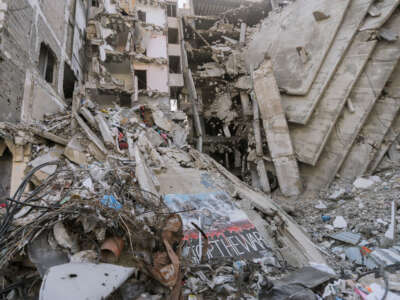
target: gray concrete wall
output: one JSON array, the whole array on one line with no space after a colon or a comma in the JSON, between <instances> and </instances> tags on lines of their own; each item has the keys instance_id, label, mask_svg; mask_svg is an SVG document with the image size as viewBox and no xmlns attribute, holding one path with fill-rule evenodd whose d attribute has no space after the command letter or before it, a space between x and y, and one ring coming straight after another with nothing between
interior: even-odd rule
<instances>
[{"instance_id":1,"label":"gray concrete wall","mask_svg":"<svg viewBox=\"0 0 400 300\"><path fill-rule=\"evenodd\" d=\"M38 70L40 46L42 42L49 46L56 56L57 64L54 74L54 82L46 87L50 94L58 94L59 98L63 98L63 87L64 63L71 65L71 57L68 56L66 48L72 46L66 42L68 37L67 30L70 13L75 11L72 7L76 1L70 0L0 0L7 4L8 8L5 18L5 25L1 34L0 47L0 103L1 107L0 114L0 121L19 122L25 115L24 101L27 90L33 84L26 84L26 71L31 69L31 73L38 77ZM82 78L82 70L75 68L76 78ZM40 104L41 99L33 99L35 103ZM72 16L72 22L76 15ZM81 39L78 44L82 45ZM80 4L81 0L77 0Z\"/></svg>"},{"instance_id":2,"label":"gray concrete wall","mask_svg":"<svg viewBox=\"0 0 400 300\"><path fill-rule=\"evenodd\" d=\"M26 0L6 0L8 8L0 45L0 102L1 106L0 113L0 121L6 121L17 122L20 120L23 95L25 78L25 69L29 61L30 38L31 26L34 16L34 10L31 8Z\"/></svg>"}]
</instances>

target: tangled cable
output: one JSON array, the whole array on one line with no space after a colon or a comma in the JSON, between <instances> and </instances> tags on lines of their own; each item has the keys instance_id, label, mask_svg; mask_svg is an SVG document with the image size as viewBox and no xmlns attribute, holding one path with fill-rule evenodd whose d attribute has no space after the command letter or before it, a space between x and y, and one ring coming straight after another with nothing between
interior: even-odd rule
<instances>
[{"instance_id":1,"label":"tangled cable","mask_svg":"<svg viewBox=\"0 0 400 300\"><path fill-rule=\"evenodd\" d=\"M49 182L55 178L56 172L51 175L39 186L30 192L29 196L24 200L26 201L21 201L23 194L33 175L39 170L47 166L54 165L59 166L60 162L58 161L50 161L42 164L32 169L24 178L18 188L14 194L11 198L6 198L6 212L4 216L0 221L0 249L4 248L3 247L3 243L7 237L7 233L12 223L14 217L20 209L24 206L30 206L39 209L50 209L54 207L49 207L34 205L28 202L34 201L39 199L33 198L40 193Z\"/></svg>"}]
</instances>

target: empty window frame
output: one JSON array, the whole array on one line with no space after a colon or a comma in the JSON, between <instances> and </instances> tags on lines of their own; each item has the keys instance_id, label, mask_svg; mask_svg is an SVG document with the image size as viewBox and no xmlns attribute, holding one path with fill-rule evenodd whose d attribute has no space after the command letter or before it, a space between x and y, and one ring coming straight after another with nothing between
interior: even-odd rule
<instances>
[{"instance_id":1,"label":"empty window frame","mask_svg":"<svg viewBox=\"0 0 400 300\"><path fill-rule=\"evenodd\" d=\"M72 102L72 100L75 84L77 80L74 73L68 64L65 63L64 66L64 70L63 89L65 99L71 99L71 101L67 101L68 103Z\"/></svg>"},{"instance_id":2,"label":"empty window frame","mask_svg":"<svg viewBox=\"0 0 400 300\"><path fill-rule=\"evenodd\" d=\"M135 70L135 75L138 79L138 89L141 90L146 90L147 88L147 74L146 70Z\"/></svg>"},{"instance_id":3,"label":"empty window frame","mask_svg":"<svg viewBox=\"0 0 400 300\"><path fill-rule=\"evenodd\" d=\"M174 3L168 3L167 6L167 16L170 17L177 17L177 5Z\"/></svg>"},{"instance_id":4,"label":"empty window frame","mask_svg":"<svg viewBox=\"0 0 400 300\"><path fill-rule=\"evenodd\" d=\"M175 74L180 74L181 72L180 57L178 56L169 56L169 72Z\"/></svg>"},{"instance_id":5,"label":"empty window frame","mask_svg":"<svg viewBox=\"0 0 400 300\"><path fill-rule=\"evenodd\" d=\"M42 76L47 82L52 83L54 82L54 77L56 66L56 57L52 50L46 44L42 43L40 48L39 63L39 71Z\"/></svg>"},{"instance_id":6,"label":"empty window frame","mask_svg":"<svg viewBox=\"0 0 400 300\"><path fill-rule=\"evenodd\" d=\"M170 87L170 110L171 112L178 111L179 109L179 101L180 95L182 88L180 87Z\"/></svg>"},{"instance_id":7,"label":"empty window frame","mask_svg":"<svg viewBox=\"0 0 400 300\"><path fill-rule=\"evenodd\" d=\"M171 44L178 44L179 42L179 36L178 29L174 28L168 28L168 43Z\"/></svg>"},{"instance_id":8,"label":"empty window frame","mask_svg":"<svg viewBox=\"0 0 400 300\"><path fill-rule=\"evenodd\" d=\"M91 0L92 6L93 7L99 7L99 0Z\"/></svg>"},{"instance_id":9,"label":"empty window frame","mask_svg":"<svg viewBox=\"0 0 400 300\"><path fill-rule=\"evenodd\" d=\"M146 12L139 10L138 11L138 19L143 22L146 22Z\"/></svg>"}]
</instances>

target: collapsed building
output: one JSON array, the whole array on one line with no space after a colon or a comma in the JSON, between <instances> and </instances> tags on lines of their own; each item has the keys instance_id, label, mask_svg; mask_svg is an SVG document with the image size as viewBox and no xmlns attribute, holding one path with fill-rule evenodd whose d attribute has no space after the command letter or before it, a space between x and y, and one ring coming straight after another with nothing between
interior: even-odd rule
<instances>
[{"instance_id":1,"label":"collapsed building","mask_svg":"<svg viewBox=\"0 0 400 300\"><path fill-rule=\"evenodd\" d=\"M371 268L378 277L396 276L391 259L383 260L378 247L365 250L366 240L359 243L355 252L372 260L370 264L354 259L361 267L347 284L335 273L342 266L328 264L333 259L296 224L290 200L302 201L330 185L336 176L351 181L384 165L398 138L400 33L399 0L292 1L192 0L181 6L174 0L72 0L66 1L0 0L0 98L3 108L0 114L0 253L0 294L12 299L104 299L216 299L220 297L247 299L280 299L300 294L305 299L332 299L333 295L354 297L367 290L354 277ZM387 285L368 289L368 294L395 297ZM392 208L392 244L396 241L395 216ZM335 238L351 244L353 236ZM343 229L342 224L332 228Z\"/></svg>"},{"instance_id":2,"label":"collapsed building","mask_svg":"<svg viewBox=\"0 0 400 300\"><path fill-rule=\"evenodd\" d=\"M316 2L310 5L303 1L296 1L282 10L265 16L270 10L268 3L262 2L229 10L216 18L207 10L198 9L199 16L185 19L187 34L190 35L187 50L196 88L199 114L203 124L204 150L242 179L267 192L278 180L283 196L299 195L302 190L305 196L327 187L337 176L351 180L363 175L373 173L398 134L397 125L398 67L399 49L398 44L397 1L349 1L338 7L332 3ZM267 53L272 65L261 65ZM258 103L259 111L254 111L253 103Z\"/></svg>"}]
</instances>

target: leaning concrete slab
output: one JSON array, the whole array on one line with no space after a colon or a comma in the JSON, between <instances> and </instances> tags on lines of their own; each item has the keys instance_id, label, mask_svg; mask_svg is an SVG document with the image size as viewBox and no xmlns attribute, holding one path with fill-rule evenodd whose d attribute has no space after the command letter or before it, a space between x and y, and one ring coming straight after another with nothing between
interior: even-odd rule
<instances>
[{"instance_id":1,"label":"leaning concrete slab","mask_svg":"<svg viewBox=\"0 0 400 300\"><path fill-rule=\"evenodd\" d=\"M371 162L367 169L367 173L370 174L374 173L375 171L378 167L387 151L389 150L391 146L398 137L399 137L400 133L400 114L398 113L394 121L392 126L388 131L383 140L383 142L379 150L372 161Z\"/></svg>"},{"instance_id":2,"label":"leaning concrete slab","mask_svg":"<svg viewBox=\"0 0 400 300\"><path fill-rule=\"evenodd\" d=\"M377 43L377 40L370 40L370 32L365 31L357 34L349 49L326 90L310 120L306 126L302 126L293 124L289 126L294 147L299 161L312 165L316 164L334 125L342 110L353 87L360 75L371 54Z\"/></svg>"},{"instance_id":3,"label":"leaning concrete slab","mask_svg":"<svg viewBox=\"0 0 400 300\"><path fill-rule=\"evenodd\" d=\"M358 28L365 17L373 0L354 0L351 3L337 34L327 55L318 73L315 78L309 91L306 95L302 96L283 94L282 97L282 102L289 122L300 124L306 124L309 120L316 106L323 95L330 81L334 75L338 67L356 34Z\"/></svg>"},{"instance_id":4,"label":"leaning concrete slab","mask_svg":"<svg viewBox=\"0 0 400 300\"><path fill-rule=\"evenodd\" d=\"M374 9L380 13L380 15L375 17L369 18L366 19L363 24L360 28L360 31L367 30L379 29L390 17L394 12L399 5L400 4L400 0L385 0L381 1L376 1L376 3L374 3Z\"/></svg>"},{"instance_id":5,"label":"leaning concrete slab","mask_svg":"<svg viewBox=\"0 0 400 300\"><path fill-rule=\"evenodd\" d=\"M367 170L368 166L377 153L381 146L385 136L389 130L399 111L400 107L400 63L399 63L388 82L388 84L385 90L386 95L378 100L370 114L365 124L357 138L341 168L340 173L340 177L352 180L364 174ZM396 94L390 91L397 91Z\"/></svg>"},{"instance_id":6,"label":"leaning concrete slab","mask_svg":"<svg viewBox=\"0 0 400 300\"><path fill-rule=\"evenodd\" d=\"M335 130L330 136L327 142L323 153L320 158L316 167L306 167L302 169L302 175L310 180L307 181L307 189L316 190L328 185L334 178L335 174L337 173L360 130L376 102L378 98L394 70L400 58L400 38L394 43L381 41L378 45L367 65L354 88L350 96L355 109L354 113L344 110L341 116L335 125ZM392 16L385 28L400 35L400 13Z\"/></svg>"},{"instance_id":7,"label":"leaning concrete slab","mask_svg":"<svg viewBox=\"0 0 400 300\"><path fill-rule=\"evenodd\" d=\"M298 0L280 11L271 13L269 17L265 20L260 31L255 35L248 48L247 63L249 67L251 65L256 66L263 61L265 52L271 56L275 72L279 87L285 90L287 93L297 95L305 95L309 90L329 50L337 32L342 22L346 11L351 1L347 0L336 1L326 0L314 1L302 0ZM322 20L314 17L313 12L319 12L328 17Z\"/></svg>"},{"instance_id":8,"label":"leaning concrete slab","mask_svg":"<svg viewBox=\"0 0 400 300\"><path fill-rule=\"evenodd\" d=\"M295 196L300 194L302 190L302 186L297 163L294 153L285 114L282 107L280 93L275 79L271 59L265 59L258 70L254 71L254 90L256 97L259 106L263 124L265 131L269 149L276 171L281 191L286 196Z\"/></svg>"}]
</instances>

